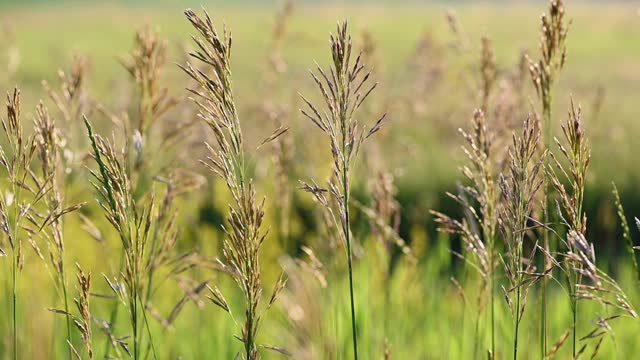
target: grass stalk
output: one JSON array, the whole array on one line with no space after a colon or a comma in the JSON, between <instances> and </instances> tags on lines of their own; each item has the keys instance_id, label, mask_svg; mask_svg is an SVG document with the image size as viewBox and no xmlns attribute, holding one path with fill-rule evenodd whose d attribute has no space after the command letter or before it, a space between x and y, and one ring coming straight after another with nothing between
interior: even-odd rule
<instances>
[{"instance_id":1,"label":"grass stalk","mask_svg":"<svg viewBox=\"0 0 640 360\"><path fill-rule=\"evenodd\" d=\"M230 62L232 39L226 28L223 33L219 34L206 10L203 18L195 14L190 8L184 12L188 20L199 35L192 37L198 49L189 55L201 65L207 66L211 75L189 63L181 67L189 77L195 81L197 88L188 90L195 96L193 99L200 111L199 115L214 135L216 148L207 144L210 156L203 163L225 183L234 200L229 207L228 226L223 226L226 236L222 246L225 262L221 264L226 273L231 275L240 289L244 298L245 314L244 322L241 327L241 336L246 360L256 360L261 358L257 336L262 314L270 308L286 284L283 276L277 281L269 302L266 306L262 306L262 284L260 264L260 249L267 235L261 228L264 214L264 201L256 200L256 190L252 180L247 178L242 129L234 100ZM219 289L211 289L210 300L233 318L231 310ZM273 141L286 132L287 129L278 128L263 144ZM266 348L276 351L282 350L271 346Z\"/></svg>"},{"instance_id":2,"label":"grass stalk","mask_svg":"<svg viewBox=\"0 0 640 360\"><path fill-rule=\"evenodd\" d=\"M361 53L351 62L352 42L346 21L337 25L337 33L329 38L333 63L328 72L317 65L317 75L312 72L311 75L324 99L326 109L314 105L302 95L303 100L309 109L300 111L329 138L333 164L332 176L329 181L329 189L323 189L314 182L311 184L303 183L301 189L313 194L316 200L330 212L336 226L342 230L340 235L346 250L349 277L351 326L354 359L358 358L357 326L353 274L353 239L351 235L349 206L351 186L351 164L364 141L380 130L385 118L384 114L368 129L359 122L354 115L378 84L368 85L367 81L370 77L371 71L365 71ZM335 213L339 214L339 223L336 219ZM326 197L327 192L332 198ZM324 111L324 116L320 115Z\"/></svg>"},{"instance_id":3,"label":"grass stalk","mask_svg":"<svg viewBox=\"0 0 640 360\"><path fill-rule=\"evenodd\" d=\"M636 274L636 280L640 285L640 268L637 261L636 252L630 230L620 196L620 194L615 183L612 183L612 192L614 199L614 203L616 210L622 229L622 234L628 252L632 262L633 268Z\"/></svg>"},{"instance_id":4,"label":"grass stalk","mask_svg":"<svg viewBox=\"0 0 640 360\"><path fill-rule=\"evenodd\" d=\"M64 309L66 313L69 313L70 307L69 309L68 294L67 285L65 271L64 267L61 263L61 280L62 284L61 285L63 293L63 299ZM66 326L66 336L67 344L72 344L71 325L71 316L65 316ZM72 353L71 346L68 346L68 356L70 360L71 360L73 355Z\"/></svg>"},{"instance_id":5,"label":"grass stalk","mask_svg":"<svg viewBox=\"0 0 640 360\"><path fill-rule=\"evenodd\" d=\"M544 142L547 151L551 148L553 139L552 106L553 85L566 60L566 51L565 42L568 31L568 27L564 20L565 11L563 0L550 0L548 14L544 14L541 19L540 42L541 59L534 63L529 59L530 71L534 86L542 107ZM540 329L540 338L541 358L545 358L547 351L547 281L546 277L541 280L540 302L541 306ZM552 214L556 213L554 206L554 188L547 171L545 173L543 187L545 194L543 201L544 224L551 224L555 222ZM542 230L545 249L549 252L556 249L551 243L550 230L546 225ZM545 271L552 267L544 257L543 263ZM548 157L545 161L545 169L552 165ZM570 293L571 298L575 297Z\"/></svg>"},{"instance_id":6,"label":"grass stalk","mask_svg":"<svg viewBox=\"0 0 640 360\"><path fill-rule=\"evenodd\" d=\"M12 269L12 319L13 341L13 347L12 351L13 355L13 359L16 360L19 358L18 347L17 318L18 296L17 285L18 259L16 255L17 254L13 254Z\"/></svg>"},{"instance_id":7,"label":"grass stalk","mask_svg":"<svg viewBox=\"0 0 640 360\"><path fill-rule=\"evenodd\" d=\"M352 259L353 255L351 247L349 219L349 190L347 184L348 169L343 172L343 185L344 183L343 192L345 195L344 209L343 210L345 214L345 236L347 248L348 266L349 280L350 300L351 322L352 337L353 345L354 359L358 360L358 352L357 329L355 306L355 301L353 279L353 272ZM348 168L342 166L346 169Z\"/></svg>"},{"instance_id":8,"label":"grass stalk","mask_svg":"<svg viewBox=\"0 0 640 360\"><path fill-rule=\"evenodd\" d=\"M539 273L535 271L532 259L537 249L537 242L533 247L533 251L529 258L524 257L524 242L528 230L527 225L532 213L537 192L541 186L543 181L540 174L543 164L543 156L537 159L540 133L537 124L528 117L524 123L522 132L520 136L513 135L513 142L509 150L509 163L505 174L500 174L500 186L503 202L499 213L507 247L506 260L502 259L505 271L511 287L507 290L503 288L514 319L513 360L517 359L520 334L520 323L525 311L527 294L530 288L545 276L545 272ZM511 293L515 293L515 301L511 301Z\"/></svg>"}]
</instances>

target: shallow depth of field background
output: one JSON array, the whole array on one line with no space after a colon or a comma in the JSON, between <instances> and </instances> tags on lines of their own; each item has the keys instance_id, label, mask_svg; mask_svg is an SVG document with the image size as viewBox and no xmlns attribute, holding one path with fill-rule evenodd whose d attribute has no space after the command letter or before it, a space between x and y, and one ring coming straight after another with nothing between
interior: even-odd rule
<instances>
[{"instance_id":1,"label":"shallow depth of field background","mask_svg":"<svg viewBox=\"0 0 640 360\"><path fill-rule=\"evenodd\" d=\"M365 32L374 49L371 60L379 86L364 111L373 118L386 110L390 121L376 141L375 155L366 145L358 161L364 165L373 156L394 174L402 211L400 233L419 259L415 266L398 258L387 290L381 288L380 257L364 216L355 214L353 230L364 248L356 263L356 297L363 359L383 359L385 336L395 359L470 359L481 355L485 340L475 337L477 314L473 272L452 256L448 249L459 247L458 241L436 233L430 208L454 214L457 208L444 194L464 180L458 171L464 160L458 128L465 127L479 100L480 37L487 36L493 41L499 77L515 75L522 50L537 58L539 17L546 8L546 1L518 2L443 2L434 4L349 1L327 4L322 1L296 3L281 47L286 69L276 80L276 89L266 94L265 78L277 3L221 1L204 5L221 28L223 20L233 34L232 64L235 96L250 146L252 174L261 193L267 196L267 226L274 229L263 250L262 269L267 284L272 284L289 257L300 256L300 247L325 241L317 230L316 206L308 194L297 190L297 179L325 179L329 171L327 146L307 120L297 110L301 105L297 92L317 95L306 69L329 63L328 36L338 21L348 17L356 48L361 48ZM630 221L640 214L639 118L640 78L640 7L635 3L570 2L565 6L572 23L568 39L568 61L557 84L553 107L556 126L565 119L571 95L582 106L586 130L593 147L586 200L589 239L595 243L598 265L618 279L634 304L640 305L640 296L620 234L611 194L611 181L617 184ZM174 63L184 63L192 31L181 12L187 7L200 8L199 2L115 3L34 1L23 4L4 1L0 3L0 91L9 91L16 84L23 90L23 119L30 121L38 100L48 98L40 82L57 85L57 69L67 69L75 53L87 56L89 67L86 88L91 99L114 112L131 111L132 84L117 59L131 50L135 30L147 24L169 41L169 60L162 79L173 95L186 95L187 78ZM261 331L262 342L286 348L300 346L299 316L322 324L311 341L309 358L347 358L350 348L346 272L331 276L330 285L310 300L316 313L301 313L294 301L281 302L266 318ZM236 328L228 316L208 302L202 310L189 303L172 330L152 329L164 358L231 359L242 345L232 337ZM228 200L225 190L196 160L203 152L198 141L189 141L177 148L179 167L206 174L208 183L182 200L180 248L196 248L206 255L220 256L221 228ZM64 340L53 336L63 328L63 322L47 310L58 302L43 264L25 247L28 256L21 287L24 358L52 358L51 353L63 354ZM293 170L289 175L292 200L290 240L284 246L277 238L275 211L283 195L276 192L272 154L268 148L252 151L273 127L260 109L267 96L290 109L287 119L294 145ZM96 293L107 291L100 273L109 271L109 248L116 258L117 238L98 210L86 171L86 185L67 189L68 199L91 202L81 212L94 218L108 245L98 244L81 229L75 214L67 220L67 257L93 273ZM614 324L614 339L605 340L600 357L628 359L639 351L640 323L626 318ZM570 325L569 303L559 287L550 298L549 342L553 343ZM537 297L531 296L522 331L522 353L538 358ZM498 303L498 358L510 353L512 323L506 307ZM9 344L9 291L0 294L0 357ZM370 167L359 166L354 177L354 196L365 204L369 198ZM89 116L101 134L110 134L113 126L96 110ZM166 302L156 307L170 310L181 291L167 282ZM460 35L453 34L446 21L446 11L454 10L463 29ZM94 316L108 316L108 303L94 298ZM191 115L188 102L164 119ZM213 281L234 294L233 284L221 274ZM525 91L536 109L537 101L527 73ZM449 278L454 277L466 286L463 300ZM103 349L104 339L96 329L94 342L99 355ZM594 315L585 304L581 322L588 324ZM265 351L267 360L281 356ZM631 228L636 241L640 241L638 230ZM385 291L390 296L385 316ZM344 254L339 252L335 261L342 263ZM85 134L79 122L77 134Z\"/></svg>"}]
</instances>

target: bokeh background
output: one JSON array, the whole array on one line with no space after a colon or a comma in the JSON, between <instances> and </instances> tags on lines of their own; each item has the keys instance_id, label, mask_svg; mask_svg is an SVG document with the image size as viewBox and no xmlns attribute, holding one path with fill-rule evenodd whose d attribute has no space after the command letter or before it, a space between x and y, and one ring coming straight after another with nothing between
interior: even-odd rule
<instances>
[{"instance_id":1,"label":"bokeh background","mask_svg":"<svg viewBox=\"0 0 640 360\"><path fill-rule=\"evenodd\" d=\"M444 194L465 181L459 170L465 160L458 128L465 128L480 99L480 54L482 36L492 40L499 82L491 98L490 116L498 128L513 131L538 104L522 54L537 57L540 15L547 9L546 1L440 1L294 1L280 36L274 35L283 3L279 1L1 1L0 6L0 89L8 91L15 85L22 89L24 119L32 119L38 100L49 101L42 82L59 87L58 70L67 71L80 56L86 65L87 113L101 133L119 135L107 113L135 113L135 90L119 59L131 51L136 30L148 26L168 42L167 62L160 79L173 96L186 96L187 78L175 63L184 64L193 31L182 14L184 8L205 6L218 25L224 22L234 35L232 62L235 96L250 148L254 149L278 121L290 126L291 165L287 169L285 187L277 186L277 159L270 147L252 152L251 169L262 195L266 195L269 226L274 229L264 249L262 263L267 284L273 281L290 260L302 255L302 246L314 247L325 241L312 197L296 189L298 179L326 179L330 166L326 144L297 110L302 105L298 93L317 95L307 69L329 62L328 36L338 20L348 19L356 48L363 48L379 85L362 114L373 119L387 111L389 122L372 147L364 147L354 181L354 197L364 204L370 203L372 186L381 170L392 175L401 211L397 231L419 261L407 266L399 250L391 251L392 279L381 291L381 261L365 214L357 214L354 229L362 245L356 266L364 359L383 358L386 338L396 359L477 358L484 339L476 340L475 293L471 284L464 300L450 280L473 278L448 250L461 248L458 240L438 234L429 209L459 215L459 207ZM593 150L585 201L589 238L594 244L600 266L622 281L630 298L640 302L640 293L632 276L611 192L613 181L618 187L630 224L640 212L640 183L638 102L640 91L640 7L637 2L572 2L567 3L567 17L572 20L567 44L568 60L555 89L552 116L557 135L571 98L582 107L586 130ZM334 296L345 286L344 276L335 275L331 286L300 294L294 289L263 327L265 342L293 349L304 348L299 358L343 358L350 352L346 299ZM165 162L206 177L207 183L182 199L180 248L196 248L210 256L219 256L227 198L225 190L196 160L203 152L206 131L190 130ZM163 339L166 358L232 358L240 346L232 337L234 323L209 303L203 310L190 305L172 331L153 330ZM65 346L53 336L62 323L45 310L56 298L46 285L48 277L38 259L28 255L22 293L34 296L23 309L28 358L49 358L50 351L61 353ZM94 273L96 287L103 288L99 274L110 271L104 248L81 230L79 219L71 218L68 233L69 261L79 261ZM639 348L635 339L640 327L635 321L617 324L615 339L604 342L601 358L629 358ZM568 303L559 296L553 300L555 308L549 337L558 338L569 322ZM68 199L93 202L94 196L86 174L76 174L88 182L68 189ZM106 241L118 242L93 203L82 209L83 214L94 217ZM162 120L175 123L194 116L193 106L186 101ZM504 342L500 353L509 354L509 314L505 309L499 315ZM536 352L535 311L531 311L524 343ZM168 290L166 304L169 308L179 289ZM291 205L287 212L278 216L284 198ZM79 122L73 136L84 137L83 125ZM220 282L233 293L232 283L222 278ZM107 306L96 300L96 313ZM635 241L640 240L639 231L631 230ZM282 226L286 226L286 241L282 241ZM0 332L6 338L6 326Z\"/></svg>"}]
</instances>

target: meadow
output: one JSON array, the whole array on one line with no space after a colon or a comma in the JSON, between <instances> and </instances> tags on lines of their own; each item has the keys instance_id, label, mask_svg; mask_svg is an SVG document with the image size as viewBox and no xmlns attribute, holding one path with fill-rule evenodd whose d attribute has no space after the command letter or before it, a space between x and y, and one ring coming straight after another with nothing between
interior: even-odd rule
<instances>
[{"instance_id":1,"label":"meadow","mask_svg":"<svg viewBox=\"0 0 640 360\"><path fill-rule=\"evenodd\" d=\"M636 221L640 208L636 107L640 86L639 9L628 3L551 2L418 4L292 2L277 4L175 3L124 5L119 3L9 4L0 6L0 88L8 94L6 112L2 109L0 216L1 292L0 357L8 359L93 358L178 359L309 359L632 358L638 352L640 279L635 252L640 236Z\"/></svg>"}]
</instances>

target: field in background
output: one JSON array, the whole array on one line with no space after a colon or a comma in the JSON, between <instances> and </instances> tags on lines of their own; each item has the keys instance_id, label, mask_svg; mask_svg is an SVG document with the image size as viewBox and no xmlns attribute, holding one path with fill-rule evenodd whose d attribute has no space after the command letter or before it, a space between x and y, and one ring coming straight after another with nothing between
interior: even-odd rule
<instances>
[{"instance_id":1,"label":"field in background","mask_svg":"<svg viewBox=\"0 0 640 360\"><path fill-rule=\"evenodd\" d=\"M469 50L464 53L439 55L454 41L444 15L448 7L435 5L429 7L333 6L308 6L299 8L291 19L290 30L283 52L289 67L288 82L292 86L284 92L310 85L305 73L314 60L322 63L326 58L326 34L334 29L336 19L349 18L356 32L369 31L376 46L376 56L380 59L376 72L387 93L404 91L403 85L411 81L408 63L421 36L427 31L434 41L434 53L421 60L427 64L445 59L457 65L445 75L462 84L475 80L459 77L457 71L477 64L478 37L488 35L494 44L498 66L505 72L517 66L521 50L536 51L537 25L541 10L531 5L466 5L455 8L469 39ZM568 47L570 65L560 80L558 91L568 95L558 97L556 107L564 110L570 93L580 102L588 113L602 90L603 102L599 119L588 119L594 142L595 181L607 184L612 180L625 184L634 182L639 176L630 155L635 152L633 137L635 127L633 102L627 101L640 90L637 59L640 49L628 45L639 34L637 9L630 5L603 6L582 4L572 10L572 41ZM17 82L27 90L39 88L41 80L53 80L59 67L69 62L73 53L87 54L92 74L89 85L95 97L107 102L117 102L118 96L110 96L125 77L117 63L117 57L127 52L132 42L132 34L137 27L148 23L170 41L171 59L179 63L184 58L181 54L191 32L187 25L176 13L180 14L183 6L171 6L157 8L77 7L19 9L3 14L3 23L15 29L19 58L18 70L11 81L3 80L4 85ZM260 85L275 9L264 7L235 8L224 6L210 11L234 31L234 63L236 92L244 95L238 100L244 105L261 96ZM424 101L430 106L443 108L443 114L459 107L458 94L436 94ZM424 167L432 169L430 179L437 179L448 169L445 179L457 172L444 164L430 164L441 156L417 156L427 162ZM167 82L180 81L183 76L176 67L167 66ZM39 96L26 91L27 103L34 103ZM435 130L424 125L420 130L427 136ZM445 121L461 123L466 119L452 118ZM476 94L459 94L469 99ZM617 119L605 126L607 119ZM419 176L423 182L427 176ZM600 178L599 174L611 175ZM612 171L621 168L627 171Z\"/></svg>"},{"instance_id":2,"label":"field in background","mask_svg":"<svg viewBox=\"0 0 640 360\"><path fill-rule=\"evenodd\" d=\"M295 7L281 50L287 69L269 96L291 108L288 120L295 143L295 178L321 178L329 171L325 144L320 140L307 138L308 122L296 111L302 104L296 93L314 93L307 69L329 61L327 40L337 21L348 17L358 49L366 38L374 49L371 59L380 88L369 101L367 113L375 115L387 111L389 117L379 151L385 164L395 174L402 214L400 233L421 257L416 267L400 267L390 283L391 304L376 298L378 291L376 249L370 236L363 240L365 255L356 264L357 292L360 308L363 359L383 358L385 336L389 337L395 359L421 359L470 358L478 354L474 336L477 325L475 299L463 299L450 281L450 277L469 279L469 296L474 296L473 279L448 252L459 244L437 234L429 209L451 209L455 206L443 195L463 180L457 168L465 161L457 128L466 126L478 99L480 38L486 35L493 41L499 74L516 73L522 50L537 54L538 26L543 4L503 5L453 5L463 30L454 35L445 17L448 6L304 5ZM568 41L568 62L556 88L554 124L564 120L571 95L583 108L585 124L593 150L585 206L592 236L601 265L620 277L631 300L639 304L640 296L623 245L611 195L611 181L617 182L628 215L640 215L639 170L636 156L640 152L637 98L640 93L640 12L631 5L569 4L568 17L573 20ZM47 98L40 81L56 84L58 68L67 69L74 53L88 56L87 92L105 108L127 111L133 92L118 58L131 50L135 31L147 23L169 41L169 61L162 81L173 95L186 95L187 79L174 63L184 64L192 30L182 15L183 7L170 4L156 7L84 6L55 7L51 5L11 8L0 13L0 70L9 62L10 71L0 71L0 90L10 90L15 83L22 88L24 119L32 119L37 100ZM242 120L253 148L265 137L264 116L259 110L265 98L265 75L276 8L264 6L241 7L207 7L217 24L224 21L233 34L233 60L234 90ZM167 358L232 358L240 346L229 335L235 330L233 322L208 303L203 311L189 305L172 331L153 330L167 351ZM213 179L202 190L182 200L182 248L197 247L209 255L219 255L222 235L218 227L226 210L227 196ZM39 264L27 268L22 293L32 299L23 309L25 332L33 338L26 352L43 359L49 351L63 352L64 344L51 342L52 335L63 323L44 310L57 298L44 284L50 280ZM269 284L278 276L283 252L298 256L300 246L323 240L315 231L313 205L307 195L295 193L290 244L281 245L273 238L266 242L262 264ZM309 358L347 358L350 341L346 312L347 300L330 295L346 287L346 277L336 275L330 288L319 292L320 321L327 320L317 344L337 338L333 352L313 347ZM105 289L100 274L110 269L103 259L104 245L95 243L81 230L77 219L70 219L68 229L69 259L92 271L98 288ZM605 340L601 358L631 358L640 348L636 340L640 325L630 320L615 328L615 341ZM300 341L290 329L291 308L282 307L263 324L264 342L285 347ZM279 206L270 154L265 152L251 160L257 185L268 198L267 212ZM563 333L570 319L569 304L557 288L549 334L553 342ZM527 314L522 353L536 354L536 310ZM511 318L505 309L498 314L499 334L509 340L500 345L500 354L509 354ZM361 166L354 187L355 196L366 202L368 181ZM92 202L95 196L89 186L69 190L75 200ZM90 117L104 135L112 129L107 118L95 110ZM200 155L202 147L194 142L178 150ZM182 167L206 174L192 155L192 163L181 163ZM163 307L170 307L180 290L169 290ZM383 326L383 309L390 304L392 320ZM537 100L527 77L526 91L534 104ZM366 233L366 220L359 214L357 229ZM113 238L106 223L98 225L107 239ZM109 308L97 299L95 314ZM93 204L82 210L94 215L98 208ZM416 71L431 72L433 77L418 77ZM193 114L175 111L170 118ZM27 262L39 263L35 256L28 255ZM223 288L232 288L231 281L223 280ZM276 220L270 214L269 225L277 227ZM0 301L8 310L10 301Z\"/></svg>"}]
</instances>

